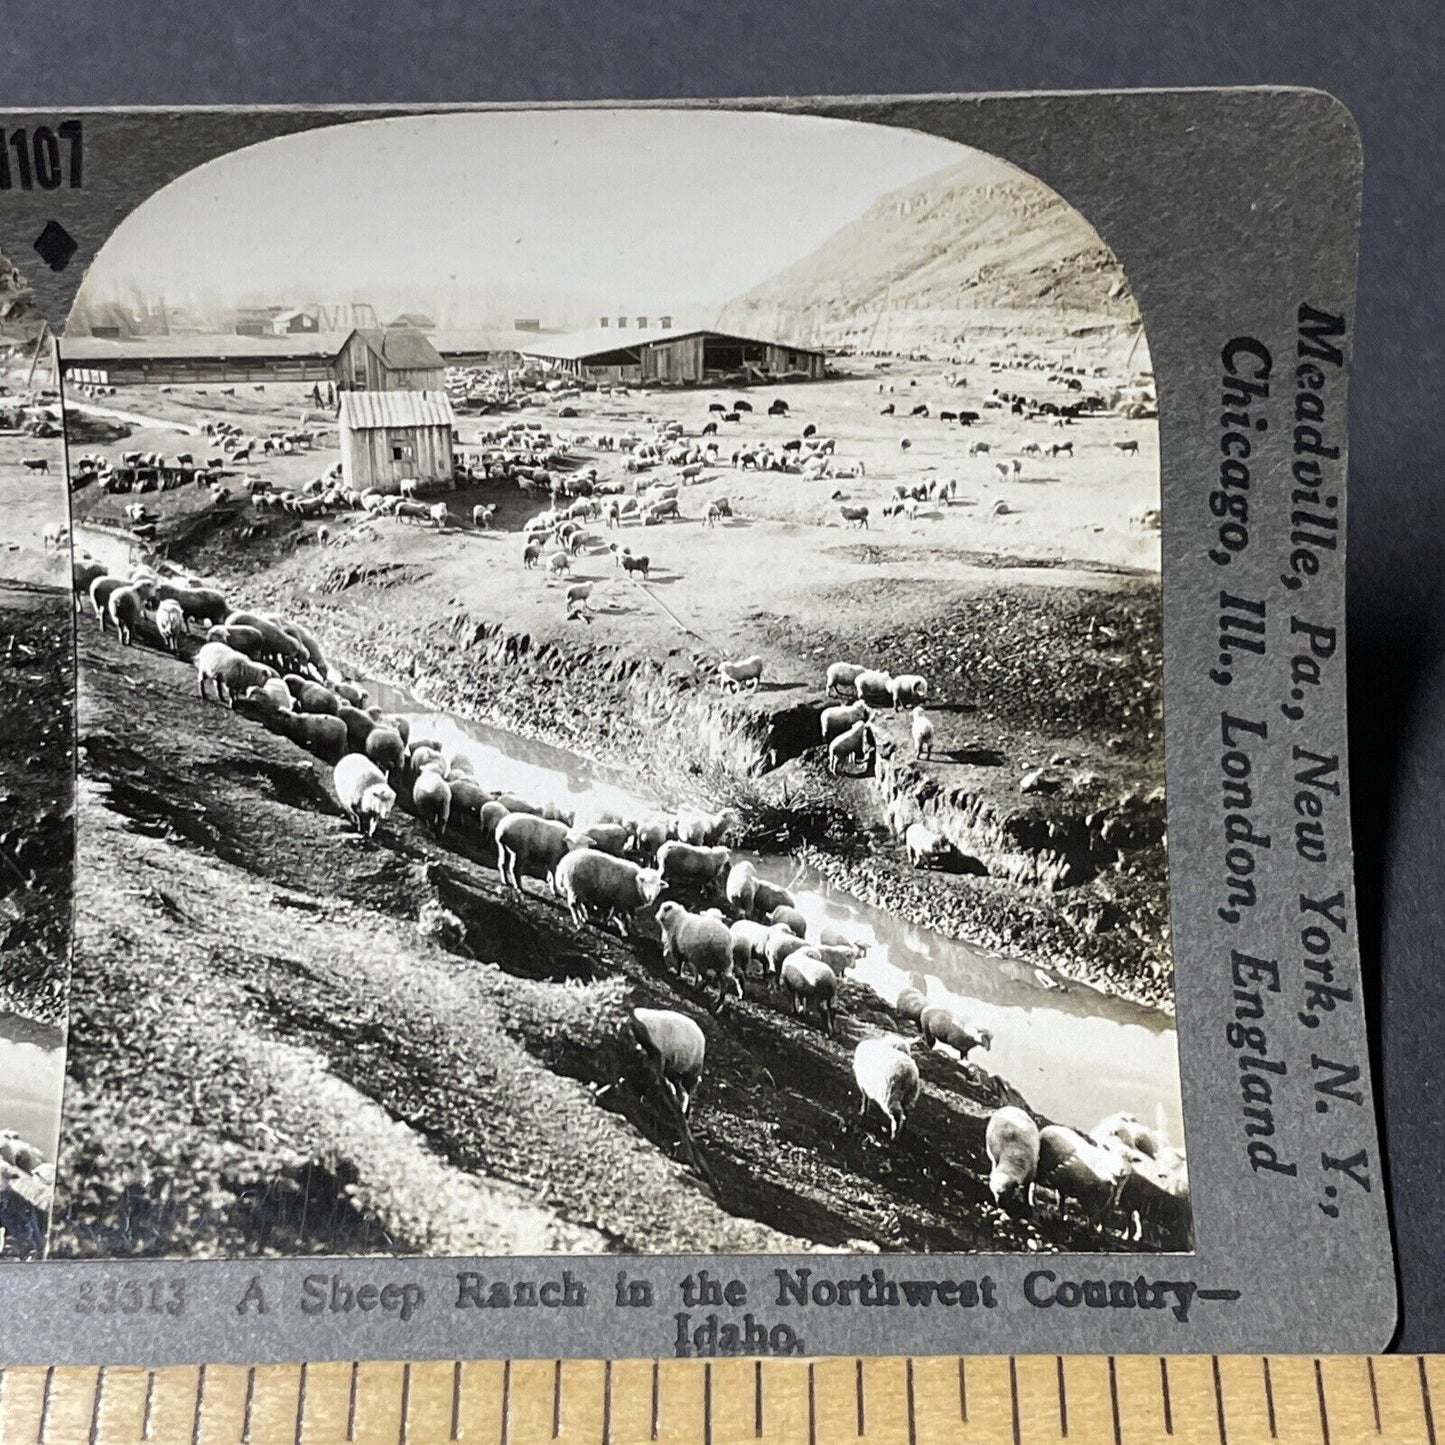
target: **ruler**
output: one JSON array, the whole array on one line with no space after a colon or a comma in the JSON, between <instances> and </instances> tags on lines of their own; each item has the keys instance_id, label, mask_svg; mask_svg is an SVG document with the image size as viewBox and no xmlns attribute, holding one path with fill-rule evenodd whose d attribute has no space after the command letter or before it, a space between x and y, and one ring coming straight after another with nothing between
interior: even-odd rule
<instances>
[{"instance_id":1,"label":"ruler","mask_svg":"<svg viewBox=\"0 0 1445 1445\"><path fill-rule=\"evenodd\" d=\"M1445 1406L1445 1356L1001 1356L785 1360L380 1362L247 1366L10 1368L0 1373L0 1441L10 1445L440 1445L453 1441L516 1445L558 1441L578 1445L719 1445L755 1441L817 1445L862 1441L886 1445L1058 1445L1265 1445L1276 1440L1291 1445L1437 1445L1436 1402Z\"/></svg>"}]
</instances>

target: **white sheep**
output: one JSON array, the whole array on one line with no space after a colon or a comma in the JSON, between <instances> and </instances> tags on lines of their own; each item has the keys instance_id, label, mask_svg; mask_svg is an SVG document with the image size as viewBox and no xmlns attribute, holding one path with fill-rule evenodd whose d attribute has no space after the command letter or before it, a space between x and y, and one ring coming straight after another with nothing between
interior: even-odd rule
<instances>
[{"instance_id":1,"label":"white sheep","mask_svg":"<svg viewBox=\"0 0 1445 1445\"><path fill-rule=\"evenodd\" d=\"M746 658L738 660L723 660L719 665L720 680L723 690L739 690L746 684L753 692L759 688L763 672L763 659L758 655L752 655Z\"/></svg>"},{"instance_id":2,"label":"white sheep","mask_svg":"<svg viewBox=\"0 0 1445 1445\"><path fill-rule=\"evenodd\" d=\"M728 925L712 914L693 914L676 901L666 901L658 907L656 916L662 933L662 956L681 974L687 969L697 978L712 977L720 1003L726 990L731 989L741 996L741 986L733 970L732 938Z\"/></svg>"},{"instance_id":3,"label":"white sheep","mask_svg":"<svg viewBox=\"0 0 1445 1445\"><path fill-rule=\"evenodd\" d=\"M997 1109L991 1116L986 1129L985 1143L991 1166L988 1187L995 1200L1002 1204L1020 1194L1031 1207L1033 1200L1033 1185L1039 1162L1040 1130L1032 1118L1023 1110L1013 1106Z\"/></svg>"},{"instance_id":4,"label":"white sheep","mask_svg":"<svg viewBox=\"0 0 1445 1445\"><path fill-rule=\"evenodd\" d=\"M677 814L674 827L676 837L679 841L697 846L708 846L717 844L731 831L739 828L741 823L740 815L734 809L726 808L716 813L684 812Z\"/></svg>"},{"instance_id":5,"label":"white sheep","mask_svg":"<svg viewBox=\"0 0 1445 1445\"><path fill-rule=\"evenodd\" d=\"M854 1050L853 1071L861 1096L860 1117L866 1117L869 1103L876 1103L888 1121L890 1143L896 1138L921 1091L921 1082L917 1063L903 1048L900 1041L893 1038L874 1038L861 1041Z\"/></svg>"},{"instance_id":6,"label":"white sheep","mask_svg":"<svg viewBox=\"0 0 1445 1445\"><path fill-rule=\"evenodd\" d=\"M767 968L767 944L770 928L749 919L739 919L730 924L732 941L734 970L740 978L746 975L752 962L757 961Z\"/></svg>"},{"instance_id":7,"label":"white sheep","mask_svg":"<svg viewBox=\"0 0 1445 1445\"><path fill-rule=\"evenodd\" d=\"M950 848L948 841L921 823L913 823L908 826L904 838L906 852L910 865L916 869L940 863L948 855Z\"/></svg>"},{"instance_id":8,"label":"white sheep","mask_svg":"<svg viewBox=\"0 0 1445 1445\"><path fill-rule=\"evenodd\" d=\"M179 654L181 641L187 630L185 615L179 603L171 598L160 602L155 612L155 622L157 630L166 648L174 654Z\"/></svg>"},{"instance_id":9,"label":"white sheep","mask_svg":"<svg viewBox=\"0 0 1445 1445\"><path fill-rule=\"evenodd\" d=\"M544 878L551 893L556 894L555 870L563 857L575 846L586 846L585 837L574 833L567 824L542 818L534 814L512 811L500 820L496 828L495 841L501 883L522 893L521 878L527 876Z\"/></svg>"},{"instance_id":10,"label":"white sheep","mask_svg":"<svg viewBox=\"0 0 1445 1445\"><path fill-rule=\"evenodd\" d=\"M635 1008L630 1015L630 1031L639 1047L657 1069L666 1087L684 1116L689 1112L693 1096L700 1083L705 1063L706 1039L700 1027L691 1019L677 1011Z\"/></svg>"},{"instance_id":11,"label":"white sheep","mask_svg":"<svg viewBox=\"0 0 1445 1445\"><path fill-rule=\"evenodd\" d=\"M852 693L857 677L868 670L860 665L843 662L835 662L828 667L826 675L826 693L832 696L836 688L840 688L846 696Z\"/></svg>"},{"instance_id":12,"label":"white sheep","mask_svg":"<svg viewBox=\"0 0 1445 1445\"><path fill-rule=\"evenodd\" d=\"M866 703L859 701L847 706L837 706L824 709L819 716L823 742L827 743L834 737L846 731L856 723L867 722L871 716L871 711Z\"/></svg>"},{"instance_id":13,"label":"white sheep","mask_svg":"<svg viewBox=\"0 0 1445 1445\"><path fill-rule=\"evenodd\" d=\"M974 1048L991 1049L992 1034L988 1029L967 1026L949 1009L939 1006L932 1006L924 1009L919 1018L919 1025L924 1040L930 1048L941 1042L955 1049L963 1061Z\"/></svg>"},{"instance_id":14,"label":"white sheep","mask_svg":"<svg viewBox=\"0 0 1445 1445\"><path fill-rule=\"evenodd\" d=\"M873 734L867 723L861 721L856 723L845 732L832 739L828 746L828 769L830 774L837 776L843 763L860 757L863 761L865 773L868 769L874 750Z\"/></svg>"},{"instance_id":15,"label":"white sheep","mask_svg":"<svg viewBox=\"0 0 1445 1445\"><path fill-rule=\"evenodd\" d=\"M766 941L764 947L764 957L770 974L775 977L780 975L783 964L793 953L808 949L806 940L783 925L773 925L768 928Z\"/></svg>"},{"instance_id":16,"label":"white sheep","mask_svg":"<svg viewBox=\"0 0 1445 1445\"><path fill-rule=\"evenodd\" d=\"M782 988L791 1000L794 1015L800 1015L809 1009L816 1011L825 1032L831 1035L834 1029L838 984L837 976L829 965L811 951L806 949L796 951L782 961L779 978Z\"/></svg>"},{"instance_id":17,"label":"white sheep","mask_svg":"<svg viewBox=\"0 0 1445 1445\"><path fill-rule=\"evenodd\" d=\"M657 850L656 864L666 882L706 892L716 890L730 861L730 851L724 847L701 847L674 840L664 844Z\"/></svg>"},{"instance_id":18,"label":"white sheep","mask_svg":"<svg viewBox=\"0 0 1445 1445\"><path fill-rule=\"evenodd\" d=\"M853 685L857 701L877 703L891 701L893 680L890 674L884 671L871 669L864 669L855 677Z\"/></svg>"},{"instance_id":19,"label":"white sheep","mask_svg":"<svg viewBox=\"0 0 1445 1445\"><path fill-rule=\"evenodd\" d=\"M754 899L759 880L754 865L748 860L731 865L725 883L725 895L729 906L746 918L752 915L754 908Z\"/></svg>"},{"instance_id":20,"label":"white sheep","mask_svg":"<svg viewBox=\"0 0 1445 1445\"><path fill-rule=\"evenodd\" d=\"M450 784L439 772L427 768L418 775L413 785L412 796L413 805L417 815L440 839L445 833L449 822L452 804L452 792Z\"/></svg>"},{"instance_id":21,"label":"white sheep","mask_svg":"<svg viewBox=\"0 0 1445 1445\"><path fill-rule=\"evenodd\" d=\"M205 686L208 680L213 684L218 702L225 702L234 709L235 695L244 693L251 688L263 686L268 680L277 679L279 675L271 667L253 662L224 643L206 642L197 654L195 663L198 677L198 695L204 700L206 696Z\"/></svg>"},{"instance_id":22,"label":"white sheep","mask_svg":"<svg viewBox=\"0 0 1445 1445\"><path fill-rule=\"evenodd\" d=\"M807 931L806 917L797 909L789 905L779 905L770 911L763 920L771 926L786 928L797 937L805 939Z\"/></svg>"},{"instance_id":23,"label":"white sheep","mask_svg":"<svg viewBox=\"0 0 1445 1445\"><path fill-rule=\"evenodd\" d=\"M752 912L754 917L765 919L779 907L796 908L796 900L791 891L781 885L773 883L765 879L757 878L754 886Z\"/></svg>"},{"instance_id":24,"label":"white sheep","mask_svg":"<svg viewBox=\"0 0 1445 1445\"><path fill-rule=\"evenodd\" d=\"M915 674L903 674L892 678L888 689L895 713L904 707L922 703L928 697L928 683L922 676Z\"/></svg>"},{"instance_id":25,"label":"white sheep","mask_svg":"<svg viewBox=\"0 0 1445 1445\"><path fill-rule=\"evenodd\" d=\"M632 862L592 848L579 848L565 854L557 865L555 875L557 891L567 906L578 929L595 920L615 922L621 937L629 937L628 918L638 910L656 903L664 888L662 876L655 870L642 868Z\"/></svg>"},{"instance_id":26,"label":"white sheep","mask_svg":"<svg viewBox=\"0 0 1445 1445\"><path fill-rule=\"evenodd\" d=\"M333 784L340 803L360 833L368 837L374 835L378 824L387 817L395 804L396 796L380 769L362 754L349 753L336 764L333 773Z\"/></svg>"},{"instance_id":27,"label":"white sheep","mask_svg":"<svg viewBox=\"0 0 1445 1445\"><path fill-rule=\"evenodd\" d=\"M935 727L922 706L918 705L913 708L911 730L915 753L915 758L931 758L935 739Z\"/></svg>"},{"instance_id":28,"label":"white sheep","mask_svg":"<svg viewBox=\"0 0 1445 1445\"><path fill-rule=\"evenodd\" d=\"M1119 1147L1101 1146L1072 1128L1050 1124L1041 1130L1037 1182L1055 1190L1061 1199L1071 1198L1078 1202L1091 1222L1100 1227L1116 1208L1131 1171L1130 1162Z\"/></svg>"}]
</instances>

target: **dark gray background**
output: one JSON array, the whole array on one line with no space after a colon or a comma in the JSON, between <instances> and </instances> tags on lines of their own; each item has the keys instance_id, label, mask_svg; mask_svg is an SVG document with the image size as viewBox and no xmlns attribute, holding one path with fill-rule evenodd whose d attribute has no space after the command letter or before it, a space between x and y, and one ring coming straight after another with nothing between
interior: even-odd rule
<instances>
[{"instance_id":1,"label":"dark gray background","mask_svg":"<svg viewBox=\"0 0 1445 1445\"><path fill-rule=\"evenodd\" d=\"M7 1L3 11L5 64L0 106L276 102L520 100L1004 90L1285 83L1326 87L1351 106L1365 143L1365 208L1351 412L1350 635L1352 768L1361 930L1366 976L1373 984L1401 1286L1401 1348L1445 1350L1444 1119L1435 1105L1444 1064L1435 1043L1445 1017L1437 974L1445 749L1445 509L1437 489L1436 405L1445 307L1445 108L1438 97L1445 9L1433 0L1374 5L1276 3L1246 8L1183 0L1102 6L1018 0L852 4L813 0L688 3L374 4L219 3L215 0L96 6Z\"/></svg>"}]
</instances>

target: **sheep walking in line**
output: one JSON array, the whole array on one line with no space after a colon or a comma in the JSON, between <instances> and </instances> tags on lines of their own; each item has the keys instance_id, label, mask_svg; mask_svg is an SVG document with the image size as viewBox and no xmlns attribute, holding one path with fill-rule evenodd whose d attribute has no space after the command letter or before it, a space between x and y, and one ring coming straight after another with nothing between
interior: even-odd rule
<instances>
[{"instance_id":1,"label":"sheep walking in line","mask_svg":"<svg viewBox=\"0 0 1445 1445\"><path fill-rule=\"evenodd\" d=\"M826 691L829 696L834 695L836 689L841 689L845 696L853 695L856 679L868 669L856 664L844 662L835 662L828 667L826 674Z\"/></svg>"},{"instance_id":2,"label":"sheep walking in line","mask_svg":"<svg viewBox=\"0 0 1445 1445\"><path fill-rule=\"evenodd\" d=\"M143 618L144 610L141 595L136 586L124 586L111 591L106 604L106 615L114 627L118 638L124 646L130 647L135 628Z\"/></svg>"},{"instance_id":3,"label":"sheep walking in line","mask_svg":"<svg viewBox=\"0 0 1445 1445\"><path fill-rule=\"evenodd\" d=\"M904 838L906 854L911 866L919 869L940 864L948 855L950 847L946 839L919 822L908 825Z\"/></svg>"},{"instance_id":4,"label":"sheep walking in line","mask_svg":"<svg viewBox=\"0 0 1445 1445\"><path fill-rule=\"evenodd\" d=\"M1071 1199L1078 1203L1090 1223L1101 1229L1117 1208L1130 1172L1129 1161L1121 1148L1101 1146L1074 1129L1058 1125L1049 1125L1040 1130L1037 1184L1054 1189L1060 1200Z\"/></svg>"},{"instance_id":5,"label":"sheep walking in line","mask_svg":"<svg viewBox=\"0 0 1445 1445\"><path fill-rule=\"evenodd\" d=\"M555 874L557 890L568 908L575 926L581 928L590 922L614 923L622 938L629 937L628 919L635 913L658 902L665 886L662 875L656 870L643 868L628 860L588 847L569 852L558 863Z\"/></svg>"},{"instance_id":6,"label":"sheep walking in line","mask_svg":"<svg viewBox=\"0 0 1445 1445\"><path fill-rule=\"evenodd\" d=\"M794 907L787 905L779 905L770 911L763 920L771 926L785 928L799 938L805 938L807 933L807 924L804 915Z\"/></svg>"},{"instance_id":7,"label":"sheep walking in line","mask_svg":"<svg viewBox=\"0 0 1445 1445\"><path fill-rule=\"evenodd\" d=\"M172 599L167 599L160 602L156 610L155 619L157 630L167 650L175 655L179 655L182 637L186 634L186 619L179 603Z\"/></svg>"},{"instance_id":8,"label":"sheep walking in line","mask_svg":"<svg viewBox=\"0 0 1445 1445\"><path fill-rule=\"evenodd\" d=\"M374 835L379 824L388 817L396 801L396 795L381 772L370 760L359 754L349 753L336 764L333 773L333 784L342 807L362 835L369 838Z\"/></svg>"},{"instance_id":9,"label":"sheep walking in line","mask_svg":"<svg viewBox=\"0 0 1445 1445\"><path fill-rule=\"evenodd\" d=\"M574 833L567 824L542 818L528 813L511 812L498 823L495 835L499 876L502 884L519 893L523 892L521 878L529 876L543 879L552 894L557 892L555 874L558 864L574 846L586 846L585 839Z\"/></svg>"},{"instance_id":10,"label":"sheep walking in line","mask_svg":"<svg viewBox=\"0 0 1445 1445\"><path fill-rule=\"evenodd\" d=\"M677 814L674 833L679 841L696 846L712 846L720 843L725 836L741 828L741 820L735 809L726 808L716 813L684 812Z\"/></svg>"},{"instance_id":11,"label":"sheep walking in line","mask_svg":"<svg viewBox=\"0 0 1445 1445\"><path fill-rule=\"evenodd\" d=\"M877 746L871 729L866 722L857 722L845 732L834 738L828 745L828 770L831 775L838 776L844 763L862 759L864 775L870 770Z\"/></svg>"},{"instance_id":12,"label":"sheep walking in line","mask_svg":"<svg viewBox=\"0 0 1445 1445\"><path fill-rule=\"evenodd\" d=\"M854 677L853 688L857 700L874 705L891 703L893 691L893 679L890 673L873 669L863 669Z\"/></svg>"},{"instance_id":13,"label":"sheep walking in line","mask_svg":"<svg viewBox=\"0 0 1445 1445\"><path fill-rule=\"evenodd\" d=\"M198 652L195 663L198 677L198 696L204 700L206 696L206 682L211 682L218 702L224 702L234 709L235 697L254 687L259 687L278 676L274 669L254 662L224 644L208 642Z\"/></svg>"},{"instance_id":14,"label":"sheep walking in line","mask_svg":"<svg viewBox=\"0 0 1445 1445\"><path fill-rule=\"evenodd\" d=\"M837 976L829 965L804 948L793 953L782 962L779 978L783 989L790 999L793 1013L798 1016L810 1011L815 1012L825 1033L831 1036L834 1030L838 983Z\"/></svg>"},{"instance_id":15,"label":"sheep walking in line","mask_svg":"<svg viewBox=\"0 0 1445 1445\"><path fill-rule=\"evenodd\" d=\"M867 704L860 701L848 706L837 706L824 709L820 715L822 738L825 743L843 733L856 724L869 722L872 714Z\"/></svg>"},{"instance_id":16,"label":"sheep walking in line","mask_svg":"<svg viewBox=\"0 0 1445 1445\"><path fill-rule=\"evenodd\" d=\"M701 1081L706 1058L706 1039L700 1027L691 1019L677 1011L636 1008L631 1013L629 1021L631 1034L636 1044L655 1069L669 1095L685 1119Z\"/></svg>"},{"instance_id":17,"label":"sheep walking in line","mask_svg":"<svg viewBox=\"0 0 1445 1445\"><path fill-rule=\"evenodd\" d=\"M733 952L733 969L740 979L748 975L754 962L760 964L766 973L768 967L767 946L770 930L766 925L744 918L733 921L730 926Z\"/></svg>"},{"instance_id":18,"label":"sheep walking in line","mask_svg":"<svg viewBox=\"0 0 1445 1445\"><path fill-rule=\"evenodd\" d=\"M904 1049L902 1042L891 1038L874 1038L861 1041L855 1049L853 1063L854 1076L861 1095L860 1117L866 1118L869 1104L876 1104L888 1122L890 1144L896 1139L921 1091L921 1080L916 1062Z\"/></svg>"},{"instance_id":19,"label":"sheep walking in line","mask_svg":"<svg viewBox=\"0 0 1445 1445\"><path fill-rule=\"evenodd\" d=\"M763 673L763 659L756 654L739 660L723 660L719 665L720 682L724 691L739 691L746 685L753 691L758 691Z\"/></svg>"},{"instance_id":20,"label":"sheep walking in line","mask_svg":"<svg viewBox=\"0 0 1445 1445\"><path fill-rule=\"evenodd\" d=\"M947 1008L934 1006L925 1009L918 1020L924 1042L931 1048L940 1043L946 1044L957 1051L961 1060L966 1061L968 1053L976 1048L991 1049L992 1033L984 1028L971 1028L962 1022Z\"/></svg>"},{"instance_id":21,"label":"sheep walking in line","mask_svg":"<svg viewBox=\"0 0 1445 1445\"><path fill-rule=\"evenodd\" d=\"M870 509L865 505L852 505L842 504L839 509L842 517L846 524L857 529L867 530L869 526Z\"/></svg>"},{"instance_id":22,"label":"sheep walking in line","mask_svg":"<svg viewBox=\"0 0 1445 1445\"><path fill-rule=\"evenodd\" d=\"M711 979L716 989L716 1000L719 1007L726 993L731 990L741 997L741 985L733 971L732 937L728 925L713 913L693 914L676 901L665 901L658 907L656 916L662 933L663 958L682 976L691 974L696 981Z\"/></svg>"},{"instance_id":23,"label":"sheep walking in line","mask_svg":"<svg viewBox=\"0 0 1445 1445\"><path fill-rule=\"evenodd\" d=\"M927 681L919 674L901 674L890 678L888 689L894 712L923 703L927 697L929 690Z\"/></svg>"},{"instance_id":24,"label":"sheep walking in line","mask_svg":"<svg viewBox=\"0 0 1445 1445\"><path fill-rule=\"evenodd\" d=\"M985 1144L991 1167L988 1184L992 1196L1001 1206L1020 1197L1029 1207L1033 1206L1033 1187L1040 1157L1040 1130L1032 1118L1023 1110L1013 1106L997 1109L991 1116L986 1129Z\"/></svg>"},{"instance_id":25,"label":"sheep walking in line","mask_svg":"<svg viewBox=\"0 0 1445 1445\"><path fill-rule=\"evenodd\" d=\"M796 899L792 892L785 887L755 876L752 911L755 918L765 919L780 907L796 908Z\"/></svg>"},{"instance_id":26,"label":"sheep walking in line","mask_svg":"<svg viewBox=\"0 0 1445 1445\"><path fill-rule=\"evenodd\" d=\"M913 707L911 727L915 758L924 759L932 757L935 740L935 727L922 705Z\"/></svg>"},{"instance_id":27,"label":"sheep walking in line","mask_svg":"<svg viewBox=\"0 0 1445 1445\"><path fill-rule=\"evenodd\" d=\"M780 976L783 965L792 954L808 949L808 945L805 939L783 925L771 925L768 929L764 949L764 959L770 976L776 978Z\"/></svg>"},{"instance_id":28,"label":"sheep walking in line","mask_svg":"<svg viewBox=\"0 0 1445 1445\"><path fill-rule=\"evenodd\" d=\"M429 769L417 776L412 791L413 806L418 816L439 839L444 836L449 823L453 801L451 786L441 774Z\"/></svg>"},{"instance_id":29,"label":"sheep walking in line","mask_svg":"<svg viewBox=\"0 0 1445 1445\"><path fill-rule=\"evenodd\" d=\"M730 861L730 851L724 847L702 847L674 840L665 843L657 850L656 865L665 881L671 886L689 889L705 894L717 893Z\"/></svg>"}]
</instances>

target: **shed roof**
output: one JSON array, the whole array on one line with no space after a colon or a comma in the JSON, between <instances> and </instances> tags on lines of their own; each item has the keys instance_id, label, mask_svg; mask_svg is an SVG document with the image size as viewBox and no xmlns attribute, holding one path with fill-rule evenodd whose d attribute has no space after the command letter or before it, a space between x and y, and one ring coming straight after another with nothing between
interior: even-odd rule
<instances>
[{"instance_id":1,"label":"shed roof","mask_svg":"<svg viewBox=\"0 0 1445 1445\"><path fill-rule=\"evenodd\" d=\"M731 341L784 347L791 350L822 354L823 348L778 338L763 338L742 336L734 332L698 327L683 329L659 327L642 328L614 327L598 328L552 337L533 337L521 349L524 355L567 360L580 360L591 356L629 348L701 335Z\"/></svg>"},{"instance_id":2,"label":"shed roof","mask_svg":"<svg viewBox=\"0 0 1445 1445\"><path fill-rule=\"evenodd\" d=\"M346 340L346 334L331 332L313 332L281 335L177 335L113 338L65 335L59 339L62 362L93 362L166 359L211 360L274 358L293 359L332 359Z\"/></svg>"},{"instance_id":3,"label":"shed roof","mask_svg":"<svg viewBox=\"0 0 1445 1445\"><path fill-rule=\"evenodd\" d=\"M442 370L445 364L432 342L424 335L413 328L402 326L382 330L358 328L357 334L387 367L394 370Z\"/></svg>"},{"instance_id":4,"label":"shed roof","mask_svg":"<svg viewBox=\"0 0 1445 1445\"><path fill-rule=\"evenodd\" d=\"M454 427L455 419L449 398L444 391L403 391L347 391L340 394L340 424L343 429L370 430L417 427Z\"/></svg>"}]
</instances>

